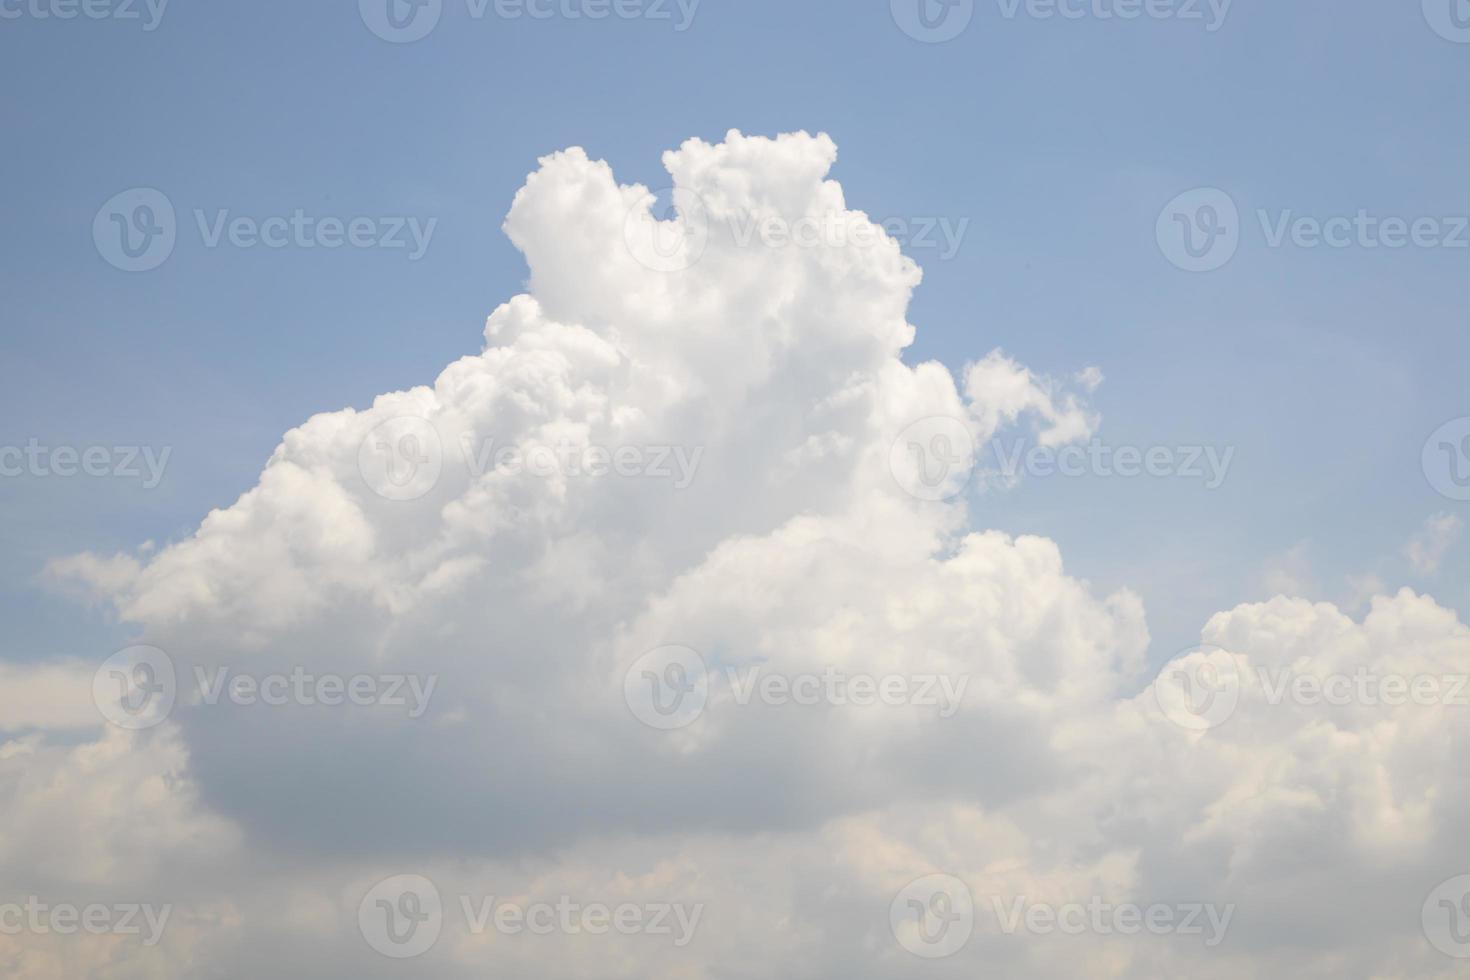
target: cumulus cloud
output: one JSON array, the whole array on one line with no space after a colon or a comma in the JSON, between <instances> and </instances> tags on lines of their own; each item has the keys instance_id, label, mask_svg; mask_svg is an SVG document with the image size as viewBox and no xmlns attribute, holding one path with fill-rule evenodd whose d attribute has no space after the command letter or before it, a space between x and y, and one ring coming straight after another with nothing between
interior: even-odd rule
<instances>
[{"instance_id":1,"label":"cumulus cloud","mask_svg":"<svg viewBox=\"0 0 1470 980\"><path fill-rule=\"evenodd\" d=\"M653 194L575 148L546 157L516 196L504 228L530 265L529 288L488 317L483 351L450 364L432 384L314 417L285 435L253 488L156 553L67 558L51 574L107 598L142 641L166 653L179 694L169 722L142 732L84 731L72 697L14 716L0 751L0 805L21 829L4 858L33 889L87 894L93 885L178 898L186 923L157 948L125 947L113 976L171 976L205 963L223 975L400 976L404 965L373 947L373 924L426 908L373 890L402 874L433 884L442 934L410 966L415 976L831 977L975 976L1152 975L1436 976L1453 965L1419 931L1423 896L1461 863L1463 711L1450 704L1317 704L1280 694L1280 674L1449 676L1470 657L1470 637L1453 613L1411 592L1376 599L1361 624L1331 606L1284 598L1219 614L1203 631L1211 650L1150 678L1143 603L1127 589L1104 597L1069 573L1053 541L970 528L965 490L977 447L1008 427L1027 426L1045 446L1090 439L1101 421L1088 402L1102 371L1075 363L1050 378L994 350L959 370L902 360L915 332L905 313L921 272L887 236L778 245L738 234L754 216L867 223L829 176L837 149L827 136L731 134L716 145L694 140L665 155L676 212L658 217ZM699 915L686 943L657 931L486 928L479 910L562 902ZM974 909L971 937L945 958L925 961L928 929L956 907L922 895L915 924L905 891L932 874L962 885ZM436 680L420 716L378 697L329 706L306 678ZM1046 908L1160 909L1177 928L1133 931L1101 911L1081 930L1040 927ZM275 705L259 697L274 677L309 685ZM37 666L14 689L50 691L62 675ZM1232 707L1222 722L1192 698L1201 693ZM86 841L56 864L53 834ZM1220 936L1178 927L1192 907ZM16 956L45 956L36 936Z\"/></svg>"}]
</instances>

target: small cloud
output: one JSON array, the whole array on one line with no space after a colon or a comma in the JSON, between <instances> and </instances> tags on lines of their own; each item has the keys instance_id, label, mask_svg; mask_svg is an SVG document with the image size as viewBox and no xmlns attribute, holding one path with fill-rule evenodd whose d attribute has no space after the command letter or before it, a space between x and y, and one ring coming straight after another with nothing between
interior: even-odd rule
<instances>
[{"instance_id":1,"label":"small cloud","mask_svg":"<svg viewBox=\"0 0 1470 980\"><path fill-rule=\"evenodd\" d=\"M1312 573L1308 542L1302 540L1291 548L1267 561L1261 575L1261 582L1266 592L1274 596L1278 595L1295 598L1313 598L1319 593L1318 585Z\"/></svg>"},{"instance_id":2,"label":"small cloud","mask_svg":"<svg viewBox=\"0 0 1470 980\"><path fill-rule=\"evenodd\" d=\"M1346 577L1348 593L1340 604L1344 609L1357 612L1367 609L1372 598L1390 594L1388 584L1378 575L1370 572L1357 575L1350 575Z\"/></svg>"},{"instance_id":3,"label":"small cloud","mask_svg":"<svg viewBox=\"0 0 1470 980\"><path fill-rule=\"evenodd\" d=\"M1436 574L1446 554L1462 534L1464 526L1462 519L1452 514L1442 513L1429 518L1422 529L1413 536L1405 546L1404 554L1417 574L1428 576Z\"/></svg>"}]
</instances>

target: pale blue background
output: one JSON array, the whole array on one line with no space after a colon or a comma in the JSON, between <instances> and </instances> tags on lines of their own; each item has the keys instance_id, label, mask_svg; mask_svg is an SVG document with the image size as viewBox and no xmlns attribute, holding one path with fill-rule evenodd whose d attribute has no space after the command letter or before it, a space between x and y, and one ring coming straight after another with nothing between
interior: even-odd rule
<instances>
[{"instance_id":1,"label":"pale blue background","mask_svg":"<svg viewBox=\"0 0 1470 980\"><path fill-rule=\"evenodd\" d=\"M912 355L957 367L997 345L1036 370L1061 374L1095 364L1108 376L1096 399L1109 443L1207 442L1238 447L1227 486L1209 493L1192 481L1033 480L1016 492L976 500L978 524L1056 537L1072 569L1104 590L1132 584L1146 597L1159 662L1194 639L1210 612L1262 596L1262 565L1302 541L1327 599L1345 592L1344 576L1371 571L1461 608L1470 597L1470 559L1455 551L1436 581L1419 581L1396 555L1431 513L1468 509L1435 494L1420 469L1421 444L1442 421L1470 413L1466 378L1470 251L1267 250L1250 214L1258 207L1331 217L1364 209L1401 216L1469 214L1470 46L1439 38L1413 3L1239 0L1216 34L1197 23L1004 20L995 1L978 3L970 28L946 45L920 44L897 29L887 1L703 0L691 30L678 34L667 21L469 20L462 0L448 0L439 29L417 44L391 45L368 32L352 2L173 3L155 32L121 21L0 20L0 183L5 221L0 234L0 443L143 443L174 448L162 487L84 478L0 480L0 612L8 627L0 656L104 658L123 635L101 615L50 595L36 580L49 557L175 539L249 487L283 431L315 412L368 404L375 393L429 381L451 359L479 349L484 315L520 288L525 266L498 226L536 156L576 143L611 162L621 180L660 185L659 153L690 136L824 129L837 140L848 201L874 215L970 217L970 232L953 260L914 250L927 275L910 315L921 331ZM204 249L188 229L162 269L129 276L105 264L91 242L92 217L108 197L136 185L162 188L177 205L248 213L417 214L441 219L427 257L410 264L402 252ZM1155 217L1173 195L1203 184L1225 188L1247 214L1245 243L1229 267L1205 276L1175 270L1155 245Z\"/></svg>"}]
</instances>

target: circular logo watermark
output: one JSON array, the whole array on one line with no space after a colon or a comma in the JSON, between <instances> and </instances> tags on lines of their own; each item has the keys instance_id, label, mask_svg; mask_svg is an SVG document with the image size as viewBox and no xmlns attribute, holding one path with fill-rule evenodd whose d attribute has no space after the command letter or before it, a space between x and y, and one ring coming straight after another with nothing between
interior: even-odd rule
<instances>
[{"instance_id":1,"label":"circular logo watermark","mask_svg":"<svg viewBox=\"0 0 1470 980\"><path fill-rule=\"evenodd\" d=\"M169 258L175 248L177 237L177 222L175 210L169 198L160 191L152 188L134 188L119 193L104 203L93 219L93 239L98 252L111 266L126 272L146 272L157 268Z\"/></svg>"},{"instance_id":2,"label":"circular logo watermark","mask_svg":"<svg viewBox=\"0 0 1470 980\"><path fill-rule=\"evenodd\" d=\"M974 0L891 0L890 5L893 18L898 27L909 36L924 43L940 43L954 39L966 30L973 18L975 5Z\"/></svg>"},{"instance_id":3,"label":"circular logo watermark","mask_svg":"<svg viewBox=\"0 0 1470 980\"><path fill-rule=\"evenodd\" d=\"M1470 501L1470 417L1462 417L1450 421L1436 429L1425 442L1421 459L1424 474L1432 487L1443 496L1458 501Z\"/></svg>"},{"instance_id":4,"label":"circular logo watermark","mask_svg":"<svg viewBox=\"0 0 1470 980\"><path fill-rule=\"evenodd\" d=\"M177 697L177 680L173 660L163 651L153 646L139 645L124 649L112 655L97 669L93 679L93 699L99 711L109 722L122 728L135 731L151 728L165 721L172 711Z\"/></svg>"},{"instance_id":5,"label":"circular logo watermark","mask_svg":"<svg viewBox=\"0 0 1470 980\"><path fill-rule=\"evenodd\" d=\"M359 0L359 9L362 20L371 32L383 40L393 43L411 43L422 39L433 31L441 19L443 0Z\"/></svg>"},{"instance_id":6,"label":"circular logo watermark","mask_svg":"<svg viewBox=\"0 0 1470 980\"><path fill-rule=\"evenodd\" d=\"M1156 226L1156 238L1162 254L1175 266L1188 272L1210 272L1220 269L1232 260L1240 245L1241 222L1237 206L1229 194L1217 188L1200 188L1183 193L1172 200L1159 215Z\"/></svg>"},{"instance_id":7,"label":"circular logo watermark","mask_svg":"<svg viewBox=\"0 0 1470 980\"><path fill-rule=\"evenodd\" d=\"M1458 43L1470 43L1470 0L1423 0L1424 15L1431 28L1443 38Z\"/></svg>"},{"instance_id":8,"label":"circular logo watermark","mask_svg":"<svg viewBox=\"0 0 1470 980\"><path fill-rule=\"evenodd\" d=\"M443 924L443 906L438 889L428 878L417 875L398 875L381 881L368 892L359 906L358 921L361 934L374 951L391 958L404 959L420 956L432 948L439 938Z\"/></svg>"},{"instance_id":9,"label":"circular logo watermark","mask_svg":"<svg viewBox=\"0 0 1470 980\"><path fill-rule=\"evenodd\" d=\"M953 417L937 416L915 422L901 432L890 448L889 460L890 470L895 480L904 491L917 498L928 501L948 500L963 492L971 479L977 460L974 438L967 424Z\"/></svg>"},{"instance_id":10,"label":"circular logo watermark","mask_svg":"<svg viewBox=\"0 0 1470 980\"><path fill-rule=\"evenodd\" d=\"M443 466L443 446L437 430L428 420L415 416L403 416L386 421L372 430L361 443L358 458L359 470L366 484L379 495L392 501L409 501L419 499L431 491L439 480Z\"/></svg>"},{"instance_id":11,"label":"circular logo watermark","mask_svg":"<svg viewBox=\"0 0 1470 980\"><path fill-rule=\"evenodd\" d=\"M1470 958L1470 875L1460 875L1441 883L1429 894L1424 903L1421 916L1424 935L1435 949L1450 957L1460 959Z\"/></svg>"},{"instance_id":12,"label":"circular logo watermark","mask_svg":"<svg viewBox=\"0 0 1470 980\"><path fill-rule=\"evenodd\" d=\"M667 731L687 727L702 715L708 703L709 689L709 675L703 658L697 651L679 645L667 645L650 651L639 658L625 674L624 685L625 701L635 717L650 728Z\"/></svg>"},{"instance_id":13,"label":"circular logo watermark","mask_svg":"<svg viewBox=\"0 0 1470 980\"><path fill-rule=\"evenodd\" d=\"M1191 731L1203 732L1224 724L1234 713L1238 705L1241 691L1241 674L1234 655L1218 647L1203 645L1185 650L1163 667L1153 685L1157 701L1164 714L1177 725Z\"/></svg>"},{"instance_id":14,"label":"circular logo watermark","mask_svg":"<svg viewBox=\"0 0 1470 980\"><path fill-rule=\"evenodd\" d=\"M664 189L673 204L662 219L653 210L658 197L651 192L633 204L625 217L624 240L630 253L641 265L658 272L678 272L690 268L699 261L707 248L709 236L709 212L704 200L697 192L683 188Z\"/></svg>"},{"instance_id":15,"label":"circular logo watermark","mask_svg":"<svg viewBox=\"0 0 1470 980\"><path fill-rule=\"evenodd\" d=\"M926 959L939 959L955 955L969 942L974 928L975 914L973 898L967 884L949 874L932 874L915 880L898 893L890 906L890 923L893 934L903 948L914 955Z\"/></svg>"}]
</instances>

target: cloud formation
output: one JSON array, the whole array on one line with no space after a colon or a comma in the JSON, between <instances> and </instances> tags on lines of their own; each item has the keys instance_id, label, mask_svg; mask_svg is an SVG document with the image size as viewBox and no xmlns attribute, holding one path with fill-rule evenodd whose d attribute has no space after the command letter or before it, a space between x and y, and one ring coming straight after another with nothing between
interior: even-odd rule
<instances>
[{"instance_id":1,"label":"cloud formation","mask_svg":"<svg viewBox=\"0 0 1470 980\"><path fill-rule=\"evenodd\" d=\"M440 934L411 966L415 976L653 977L957 977L1152 976L1452 976L1456 963L1426 937L1425 896L1470 862L1456 835L1470 813L1457 772L1468 730L1450 689L1470 658L1470 635L1454 613L1413 592L1377 597L1361 624L1330 605L1283 598L1218 614L1202 631L1206 647L1150 677L1145 609L1133 592L1097 596L1047 539L971 529L965 492L978 446L1017 426L1048 447L1087 441L1102 422L1087 401L1103 375L1082 363L1051 379L994 350L960 370L903 361L919 268L881 231L793 248L735 234L753 219L868 221L828 176L837 152L827 136L730 134L718 145L692 140L664 156L677 213L659 218L649 188L618 185L609 167L575 148L544 158L514 200L504 228L530 265L528 289L488 317L485 350L449 365L432 384L315 417L285 435L254 488L157 553L68 558L52 574L88 587L169 659L179 698L164 724L78 742L74 698L0 722L0 793L11 879L82 901L97 889L176 903L184 914L157 948L92 936L88 975L163 978L190 970L332 978L403 975L371 935L425 913L424 896L374 892L384 879L410 874L433 884ZM547 934L506 924L557 903L640 909L638 932L560 916ZM56 976L50 937L0 935L0 962L16 977ZM391 677L438 679L420 718L377 697ZM375 699L326 705L322 678L375 681ZM1391 703L1387 683L1438 678L1438 700ZM62 667L34 667L5 687L46 691L65 681ZM682 944L649 923L658 908L693 927ZM310 674L312 699L260 697ZM969 908L969 938L941 959L936 953ZM250 683L204 696L222 668ZM1346 703L1301 691L1338 689L1338 675L1351 683ZM1377 683L1375 704L1351 686L1363 670ZM936 874L948 891L911 891ZM956 698L948 713L922 692Z\"/></svg>"}]
</instances>

